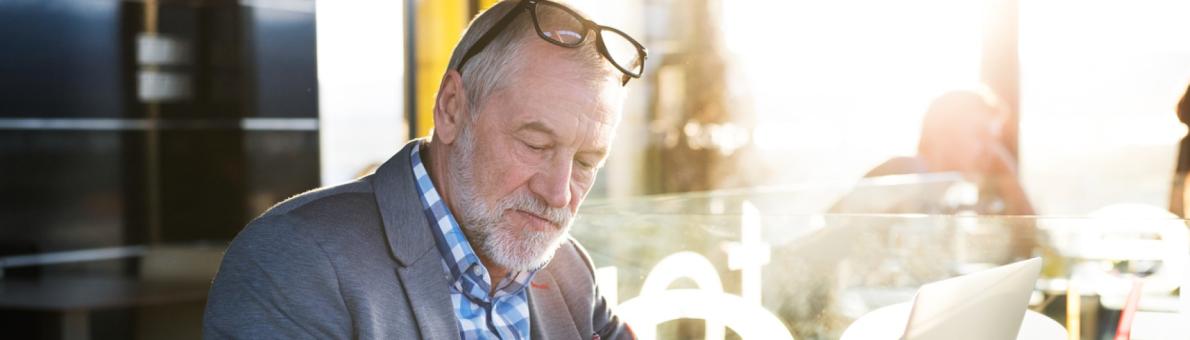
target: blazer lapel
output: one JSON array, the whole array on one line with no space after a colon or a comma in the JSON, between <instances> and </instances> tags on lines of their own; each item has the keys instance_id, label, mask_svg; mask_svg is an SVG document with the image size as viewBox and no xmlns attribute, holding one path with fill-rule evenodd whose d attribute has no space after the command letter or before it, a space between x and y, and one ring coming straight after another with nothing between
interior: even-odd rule
<instances>
[{"instance_id":1,"label":"blazer lapel","mask_svg":"<svg viewBox=\"0 0 1190 340\"><path fill-rule=\"evenodd\" d=\"M530 319L531 339L589 339L591 335L582 336L578 333L578 329L553 276L547 271L543 269L536 274L529 287Z\"/></svg>"},{"instance_id":2,"label":"blazer lapel","mask_svg":"<svg viewBox=\"0 0 1190 340\"><path fill-rule=\"evenodd\" d=\"M372 180L377 203L384 225L384 235L388 242L391 254L398 262L397 273L418 325L422 337L428 339L459 339L459 333L450 293L449 283L442 265L442 257L437 251L430 224L425 214L411 168L410 157L412 145L422 142L415 139L382 165L376 172Z\"/></svg>"},{"instance_id":3,"label":"blazer lapel","mask_svg":"<svg viewBox=\"0 0 1190 340\"><path fill-rule=\"evenodd\" d=\"M401 279L406 296L414 312L422 338L427 339L459 339L459 332L452 301L450 297L450 288L440 260L434 261L441 256L426 256L410 266L400 267L397 271Z\"/></svg>"},{"instance_id":4,"label":"blazer lapel","mask_svg":"<svg viewBox=\"0 0 1190 340\"><path fill-rule=\"evenodd\" d=\"M427 251L436 248L429 222L424 211L411 167L410 156L413 145L422 141L414 140L383 164L376 172L372 180L375 196L384 226L384 233L393 256L401 266L409 266L428 253Z\"/></svg>"}]
</instances>

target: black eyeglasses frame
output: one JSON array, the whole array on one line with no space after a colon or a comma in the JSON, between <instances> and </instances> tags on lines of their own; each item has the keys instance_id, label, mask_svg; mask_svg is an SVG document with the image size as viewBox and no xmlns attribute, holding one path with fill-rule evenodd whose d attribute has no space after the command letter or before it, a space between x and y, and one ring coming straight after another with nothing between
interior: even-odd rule
<instances>
[{"instance_id":1,"label":"black eyeglasses frame","mask_svg":"<svg viewBox=\"0 0 1190 340\"><path fill-rule=\"evenodd\" d=\"M631 78L640 78L644 69L644 63L647 58L647 50L644 46L621 30L608 26L600 25L586 18L564 5L549 0L522 0L511 10L478 39L465 53L455 69L460 75L466 62L479 53L488 45L523 11L528 11L538 36L544 40L558 46L569 48L575 48L581 46L589 37L592 31L596 32L596 47L601 56L623 73L622 85L626 85ZM536 14L536 6L540 3L549 4L568 13L583 25L581 38L576 42L568 44L548 36L542 29ZM610 31L621 36L635 46L637 50L639 65L635 71L630 70L619 64L609 53L602 35L605 30Z\"/></svg>"}]
</instances>

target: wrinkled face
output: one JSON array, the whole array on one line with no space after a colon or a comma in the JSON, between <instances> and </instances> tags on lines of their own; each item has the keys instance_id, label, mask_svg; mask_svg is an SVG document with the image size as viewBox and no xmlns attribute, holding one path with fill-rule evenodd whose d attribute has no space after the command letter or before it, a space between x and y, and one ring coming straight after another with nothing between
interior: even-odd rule
<instances>
[{"instance_id":1,"label":"wrinkled face","mask_svg":"<svg viewBox=\"0 0 1190 340\"><path fill-rule=\"evenodd\" d=\"M492 262L514 271L536 269L548 262L568 230L574 215L593 184L597 172L607 157L622 108L624 90L615 76L595 83L575 77L577 64L547 53L538 53L508 85L493 93L478 109L478 116L463 127L451 163L456 165L449 171L455 182L451 195L458 206L456 212L471 243Z\"/></svg>"}]
</instances>

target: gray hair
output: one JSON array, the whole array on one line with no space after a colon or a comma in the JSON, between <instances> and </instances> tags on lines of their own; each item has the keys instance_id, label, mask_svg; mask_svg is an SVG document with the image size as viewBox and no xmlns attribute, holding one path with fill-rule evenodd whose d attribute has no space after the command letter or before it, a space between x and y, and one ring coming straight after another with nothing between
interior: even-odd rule
<instances>
[{"instance_id":1,"label":"gray hair","mask_svg":"<svg viewBox=\"0 0 1190 340\"><path fill-rule=\"evenodd\" d=\"M463 85L470 110L470 117L474 120L478 106L484 103L489 96L507 83L511 76L518 73L524 66L518 55L522 54L530 39L541 39L536 33L532 20L527 13L518 14L514 20L481 51L473 56L464 66L462 75ZM464 54L484 34L520 2L516 0L501 1L479 15L468 25L461 39L454 49L446 71L457 69ZM590 71L579 75L581 79L595 81L614 72L620 72L600 55L594 46L595 37L591 36L578 48L564 48L570 51L568 57L573 60L581 63L581 69ZM538 16L543 24L560 21L561 17ZM548 10L538 14L551 14Z\"/></svg>"}]
</instances>

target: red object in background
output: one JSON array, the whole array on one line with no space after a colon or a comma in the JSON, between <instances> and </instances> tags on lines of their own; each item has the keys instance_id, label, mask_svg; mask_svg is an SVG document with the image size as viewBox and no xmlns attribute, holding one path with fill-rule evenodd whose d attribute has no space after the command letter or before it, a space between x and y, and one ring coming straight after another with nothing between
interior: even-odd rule
<instances>
[{"instance_id":1,"label":"red object in background","mask_svg":"<svg viewBox=\"0 0 1190 340\"><path fill-rule=\"evenodd\" d=\"M1120 317L1115 340L1129 340L1130 336L1131 328L1133 321L1139 302L1143 285L1143 281L1139 278L1134 278L1132 287L1125 305Z\"/></svg>"}]
</instances>

